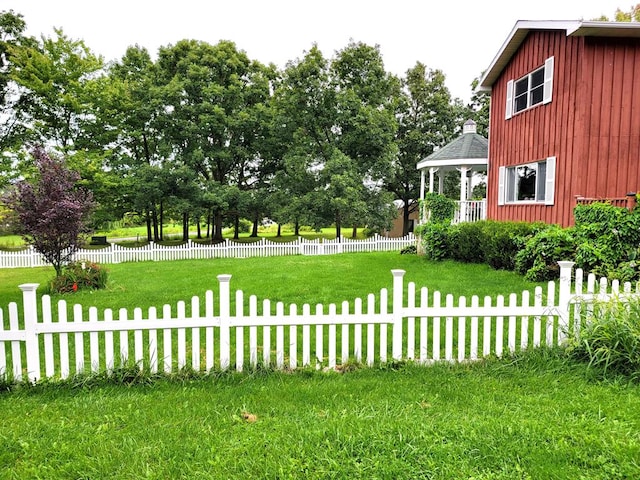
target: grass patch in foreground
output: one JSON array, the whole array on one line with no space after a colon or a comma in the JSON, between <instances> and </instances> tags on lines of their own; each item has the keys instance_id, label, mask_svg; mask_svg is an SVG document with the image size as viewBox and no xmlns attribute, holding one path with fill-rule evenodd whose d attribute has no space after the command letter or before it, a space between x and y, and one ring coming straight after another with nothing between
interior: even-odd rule
<instances>
[{"instance_id":1,"label":"grass patch in foreground","mask_svg":"<svg viewBox=\"0 0 640 480\"><path fill-rule=\"evenodd\" d=\"M474 365L419 367L408 365L396 369L362 369L344 374L315 372L232 374L195 380L165 380L143 385L104 385L94 388L47 385L0 395L0 477L5 478L367 478L483 479L638 478L640 474L640 386L588 382L583 366L568 364L557 355L540 361L497 361Z\"/></svg>"}]
</instances>

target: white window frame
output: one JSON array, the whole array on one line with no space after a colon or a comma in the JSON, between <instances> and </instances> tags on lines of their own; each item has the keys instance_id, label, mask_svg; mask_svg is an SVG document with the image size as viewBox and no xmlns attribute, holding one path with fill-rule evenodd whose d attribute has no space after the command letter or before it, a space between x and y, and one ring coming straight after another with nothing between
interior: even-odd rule
<instances>
[{"instance_id":1,"label":"white window frame","mask_svg":"<svg viewBox=\"0 0 640 480\"><path fill-rule=\"evenodd\" d=\"M506 91L506 98L505 119L510 119L515 115L523 112L537 105L551 103L553 96L554 56L553 56L546 59L543 65L535 69L524 76L517 79L512 79L507 82ZM516 111L516 84L525 80L527 81L527 89L525 93L519 96L526 95L526 107ZM542 86L542 99L534 103L531 96L532 91ZM542 71L542 83L532 88L532 79L533 75Z\"/></svg>"},{"instance_id":2,"label":"white window frame","mask_svg":"<svg viewBox=\"0 0 640 480\"><path fill-rule=\"evenodd\" d=\"M535 204L554 205L555 195L556 157L548 157L545 159L535 162L510 166L501 166L499 169L498 194L498 205L527 204ZM517 170L526 167L535 168L538 173L542 168L544 164L545 178L538 178L536 172L535 191L535 195L533 199L521 200L516 199L519 185L518 182ZM540 186L544 186L544 194L541 190Z\"/></svg>"}]
</instances>

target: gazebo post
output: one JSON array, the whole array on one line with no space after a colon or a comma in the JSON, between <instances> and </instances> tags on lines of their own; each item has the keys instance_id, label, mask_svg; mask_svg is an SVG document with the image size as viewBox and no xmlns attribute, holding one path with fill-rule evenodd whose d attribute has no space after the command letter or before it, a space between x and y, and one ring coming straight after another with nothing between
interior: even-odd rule
<instances>
[{"instance_id":1,"label":"gazebo post","mask_svg":"<svg viewBox=\"0 0 640 480\"><path fill-rule=\"evenodd\" d=\"M438 169L434 167L430 167L429 170L429 193L433 193L434 183L434 176Z\"/></svg>"},{"instance_id":2,"label":"gazebo post","mask_svg":"<svg viewBox=\"0 0 640 480\"><path fill-rule=\"evenodd\" d=\"M467 173L469 170L469 166L461 166L459 170L460 172L460 193L459 216L459 221L462 222L466 221L466 211L467 189Z\"/></svg>"}]
</instances>

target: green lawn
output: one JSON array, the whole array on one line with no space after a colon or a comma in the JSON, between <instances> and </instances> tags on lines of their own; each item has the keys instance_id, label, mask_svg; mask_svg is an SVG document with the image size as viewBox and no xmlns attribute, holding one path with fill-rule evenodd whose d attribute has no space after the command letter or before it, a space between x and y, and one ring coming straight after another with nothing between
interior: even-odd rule
<instances>
[{"instance_id":1,"label":"green lawn","mask_svg":"<svg viewBox=\"0 0 640 480\"><path fill-rule=\"evenodd\" d=\"M161 379L131 378L123 371L111 381L87 379L21 388L0 395L0 478L232 478L549 479L640 479L640 386L623 381L597 382L584 365L569 362L561 352L540 352L470 365L436 366L391 365L342 373L311 371L293 373L261 372ZM496 272L485 266L429 262L420 257L393 253L365 253L330 256L131 263L111 266L108 290L65 295L70 302L112 308L172 304L216 287L216 274L232 273L231 286L263 298L300 303L339 302L392 286L391 268L406 269L406 280L446 293L496 295L534 287L512 272ZM18 283L45 282L54 272L50 269L0 269L0 309L20 297Z\"/></svg>"},{"instance_id":2,"label":"green lawn","mask_svg":"<svg viewBox=\"0 0 640 480\"><path fill-rule=\"evenodd\" d=\"M0 248L8 249L12 249L24 247L24 241L21 236L17 235L0 235Z\"/></svg>"},{"instance_id":3,"label":"green lawn","mask_svg":"<svg viewBox=\"0 0 640 480\"><path fill-rule=\"evenodd\" d=\"M542 361L496 362L471 366L403 367L397 370L364 369L348 373L261 373L188 380L160 381L145 385L108 385L80 388L46 386L0 395L0 478L22 479L27 478L192 478L417 479L640 479L640 389L636 386L593 383L586 378L584 369L553 358Z\"/></svg>"},{"instance_id":4,"label":"green lawn","mask_svg":"<svg viewBox=\"0 0 640 480\"><path fill-rule=\"evenodd\" d=\"M107 290L53 296L53 301L64 297L68 302L103 308L128 308L173 305L180 300L189 300L193 295L203 296L206 290L217 292L217 274L232 274L231 290L242 289L245 294L287 303L310 304L349 301L392 286L391 269L402 269L406 270L405 283L410 281L433 290L460 295L494 295L532 290L534 285L513 272L494 271L485 265L468 265L451 262L430 262L421 257L413 255L401 255L396 252L380 252L317 256L299 256L235 259L190 260L167 262L143 262L106 265L110 273ZM45 292L47 283L53 276L53 268L0 269L0 309L12 301L20 301L21 295L18 285L22 283L41 283L40 292Z\"/></svg>"}]
</instances>

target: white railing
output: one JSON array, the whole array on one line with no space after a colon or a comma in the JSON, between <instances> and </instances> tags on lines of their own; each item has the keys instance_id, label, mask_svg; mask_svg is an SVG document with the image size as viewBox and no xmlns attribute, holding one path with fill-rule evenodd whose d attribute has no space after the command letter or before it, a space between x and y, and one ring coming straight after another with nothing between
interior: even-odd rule
<instances>
[{"instance_id":1,"label":"white railing","mask_svg":"<svg viewBox=\"0 0 640 480\"><path fill-rule=\"evenodd\" d=\"M236 242L226 239L220 244L205 244L191 241L175 246L164 246L152 242L143 247L124 247L114 243L104 248L88 249L79 249L73 258L83 261L99 263L118 263L136 261L159 261L189 259L280 256L287 255L318 255L359 252L388 251L400 250L405 247L416 243L416 237L412 234L399 238L384 237L377 234L369 238L361 240L344 238L329 240L307 240L300 237L296 241L284 242L273 242L263 238L256 242ZM32 246L20 251L0 251L0 268L36 267L49 265Z\"/></svg>"},{"instance_id":2,"label":"white railing","mask_svg":"<svg viewBox=\"0 0 640 480\"><path fill-rule=\"evenodd\" d=\"M486 199L481 200L456 201L457 207L452 224L453 223L474 222L482 220L486 220Z\"/></svg>"},{"instance_id":3,"label":"white railing","mask_svg":"<svg viewBox=\"0 0 640 480\"><path fill-rule=\"evenodd\" d=\"M63 378L93 372L110 372L127 362L147 371L171 373L187 367L197 371L254 368L261 366L294 369L301 366L333 368L350 361L372 364L389 360L410 360L426 364L439 361L473 361L489 355L499 356L532 347L560 345L577 332L589 309L580 307L594 299L620 294L620 285L614 281L609 288L606 278L598 284L592 274L583 285L583 273L579 269L572 284L572 262L561 262L560 283L549 282L545 292L541 286L536 287L532 299L530 291L480 300L477 296L455 298L409 284L405 290L403 270L392 270L393 284L391 300L386 287L364 299L323 306L273 304L238 291L232 299L230 291L231 275L218 275L217 302L212 291L206 292L204 303L197 297L179 302L174 310L166 304L159 313L154 306L144 313L141 308L98 311L94 306L86 309L76 304L70 312L64 299L53 305L49 296L36 297L37 284L22 284L24 310L21 315L15 302L9 305L7 326L0 311L0 374L7 374L17 380L37 381L42 378ZM622 292L631 293L631 284L625 284Z\"/></svg>"},{"instance_id":4,"label":"white railing","mask_svg":"<svg viewBox=\"0 0 640 480\"><path fill-rule=\"evenodd\" d=\"M456 208L452 222L454 224L465 222L474 222L482 220L486 220L487 216L486 207L486 199L481 200L456 201ZM428 222L430 217L430 211L426 208L426 204L423 203L420 218L421 223Z\"/></svg>"}]
</instances>

